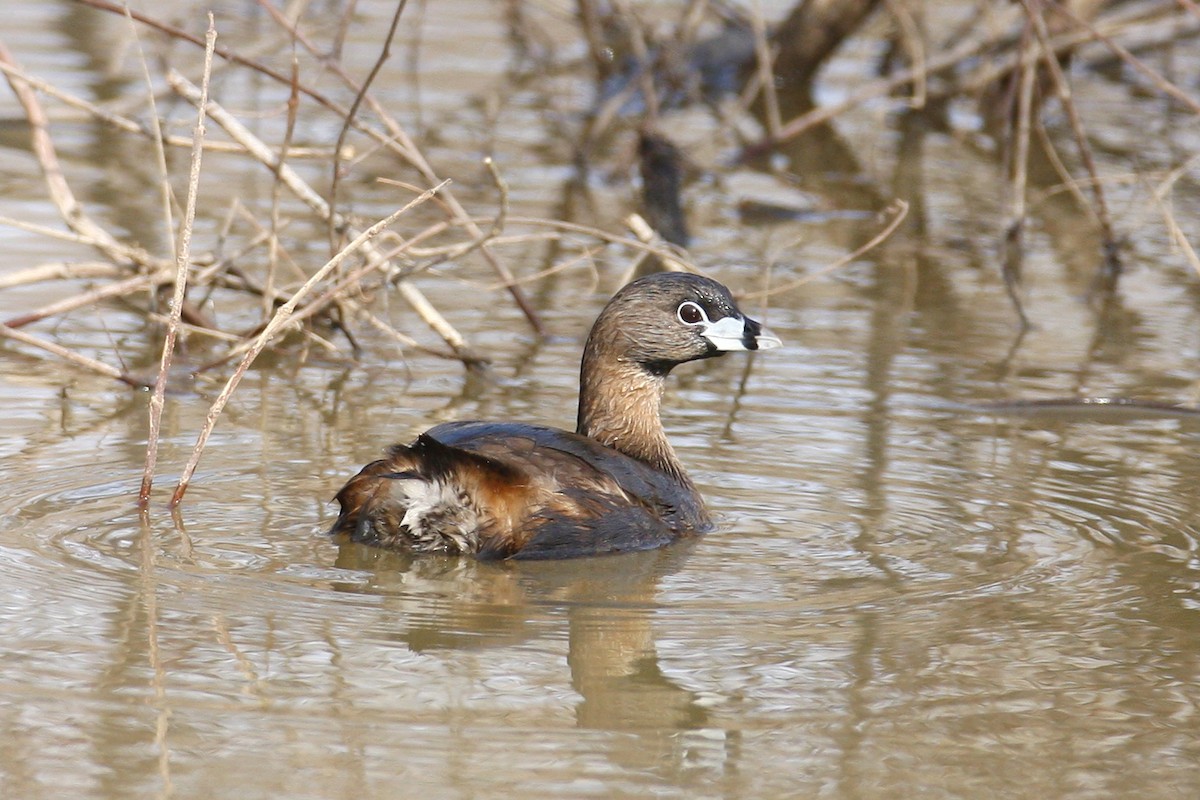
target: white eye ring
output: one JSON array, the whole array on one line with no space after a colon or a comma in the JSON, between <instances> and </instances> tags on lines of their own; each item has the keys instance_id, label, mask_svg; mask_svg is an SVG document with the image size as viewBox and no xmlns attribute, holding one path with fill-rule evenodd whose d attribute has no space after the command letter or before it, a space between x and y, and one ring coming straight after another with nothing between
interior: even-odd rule
<instances>
[{"instance_id":1,"label":"white eye ring","mask_svg":"<svg viewBox=\"0 0 1200 800\"><path fill-rule=\"evenodd\" d=\"M696 325L710 322L703 308L693 301L685 301L677 308L677 317L679 321L686 325Z\"/></svg>"}]
</instances>

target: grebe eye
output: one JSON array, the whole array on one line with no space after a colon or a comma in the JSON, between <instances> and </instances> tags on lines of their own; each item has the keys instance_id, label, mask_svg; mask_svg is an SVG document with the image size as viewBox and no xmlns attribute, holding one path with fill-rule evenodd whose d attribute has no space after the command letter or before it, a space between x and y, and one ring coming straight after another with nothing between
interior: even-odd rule
<instances>
[{"instance_id":1,"label":"grebe eye","mask_svg":"<svg viewBox=\"0 0 1200 800\"><path fill-rule=\"evenodd\" d=\"M681 322L691 325L699 323L706 319L706 315L699 305L691 301L686 301L678 307L677 315Z\"/></svg>"}]
</instances>

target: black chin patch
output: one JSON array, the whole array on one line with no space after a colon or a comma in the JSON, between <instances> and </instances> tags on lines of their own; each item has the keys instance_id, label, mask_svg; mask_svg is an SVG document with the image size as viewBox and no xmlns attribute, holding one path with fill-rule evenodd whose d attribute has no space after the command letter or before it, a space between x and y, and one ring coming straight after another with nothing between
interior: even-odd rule
<instances>
[{"instance_id":1,"label":"black chin patch","mask_svg":"<svg viewBox=\"0 0 1200 800\"><path fill-rule=\"evenodd\" d=\"M744 324L742 342L746 349L753 351L759 349L757 338L762 330L761 324L749 318L744 318Z\"/></svg>"},{"instance_id":2,"label":"black chin patch","mask_svg":"<svg viewBox=\"0 0 1200 800\"><path fill-rule=\"evenodd\" d=\"M676 362L667 360L654 360L652 361L645 361L641 362L642 367L647 370L650 374L660 377L665 377L676 366Z\"/></svg>"}]
</instances>

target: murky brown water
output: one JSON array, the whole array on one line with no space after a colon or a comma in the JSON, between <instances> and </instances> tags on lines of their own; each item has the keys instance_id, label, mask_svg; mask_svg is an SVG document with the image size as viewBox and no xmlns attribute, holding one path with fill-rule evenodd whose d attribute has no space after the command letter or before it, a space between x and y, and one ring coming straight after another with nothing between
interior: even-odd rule
<instances>
[{"instance_id":1,"label":"murky brown water","mask_svg":"<svg viewBox=\"0 0 1200 800\"><path fill-rule=\"evenodd\" d=\"M7 797L773 797L1193 797L1200 786L1200 420L1183 416L1043 409L1015 415L964 413L958 404L1085 394L1193 403L1200 394L1197 278L1169 243L1143 182L1113 184L1129 269L1116 305L1098 312L1083 302L1097 247L1085 218L1064 201L1035 217L1026 276L1033 330L1019 342L996 267L997 174L993 163L949 135L911 129L874 107L838 123L857 171L823 151L828 171L803 181L829 211L877 210L876 199L909 198L919 228L836 275L747 306L761 311L788 346L752 362L732 357L682 370L670 387L666 427L721 521L719 531L686 548L560 564L479 564L337 547L322 535L340 481L384 447L443 419L498 418L571 425L581 337L625 265L604 260L530 286L554 336L538 343L508 302L494 303L485 270L431 273L420 284L474 342L495 356L500 383L467 381L458 366L368 339L364 364L316 354L305 367L268 359L243 382L215 433L177 524L161 508L219 386L205 379L168 397L157 510L143 527L133 506L145 447L145 396L6 344L1 347L0 511L0 795ZM421 86L403 79L400 63L380 79L402 119L438 138L429 152L467 200L495 207L477 157L491 148L512 187L514 214L570 217L570 114L591 102L586 80L569 72L530 76L513 65L496 4L441 2L425 7ZM879 223L845 213L768 226L741 222L736 201L769 182L745 168L688 190L697 262L742 293L788 282L868 239ZM137 89L133 61L112 49L123 22L87 14L70 2L15 2L5 41L30 71L95 98ZM76 188L99 218L151 246L159 245L152 168L137 149L90 124L63 121L54 128ZM1174 167L1197 150L1196 118L1163 116L1162 105L1095 78L1084 91L1109 175ZM56 226L9 94L0 95L0 214ZM115 305L35 328L102 359L157 352L139 317ZM270 182L213 156L204 197L216 209L237 193L262 203ZM622 176L596 175L577 219L615 228L631 194ZM91 253L6 228L4 271ZM0 292L0 311L9 316L79 289L56 284ZM362 2L364 48L349 65L367 69L389 4ZM1196 165L1176 189L1174 212L1198 242ZM273 108L278 96L230 78L220 91L229 105ZM525 275L550 265L539 247L503 251ZM1163 131L1132 144L1121 122L1140 113ZM393 202L375 187L355 184L347 191L363 210ZM550 34L569 30L563 9L537 12ZM681 113L678 139L708 124L701 112ZM254 21L253 4L228 4L226 18ZM252 41L256 22L229 33ZM328 145L337 129L305 134Z\"/></svg>"}]
</instances>

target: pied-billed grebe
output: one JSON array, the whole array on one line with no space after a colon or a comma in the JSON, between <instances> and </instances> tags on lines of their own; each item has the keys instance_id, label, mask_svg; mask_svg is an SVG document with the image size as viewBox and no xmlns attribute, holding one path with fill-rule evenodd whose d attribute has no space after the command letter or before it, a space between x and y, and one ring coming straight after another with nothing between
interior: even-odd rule
<instances>
[{"instance_id":1,"label":"pied-billed grebe","mask_svg":"<svg viewBox=\"0 0 1200 800\"><path fill-rule=\"evenodd\" d=\"M658 413L665 378L675 365L738 350L759 350L780 346L780 340L740 313L727 288L712 279L685 273L658 273L629 283L611 299L594 323L583 351L577 432L517 423L455 422L435 426L410 445L393 445L384 459L369 464L336 495L342 510L331 532L357 541L414 552L476 555L482 558L552 559L656 548L682 536L707 530L711 524L701 498L665 436Z\"/></svg>"}]
</instances>

